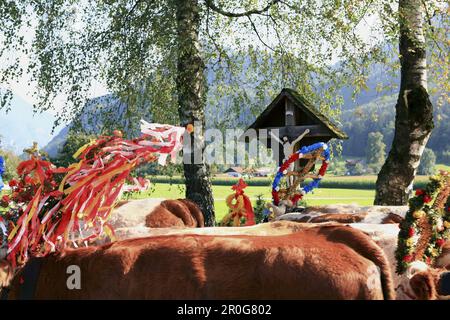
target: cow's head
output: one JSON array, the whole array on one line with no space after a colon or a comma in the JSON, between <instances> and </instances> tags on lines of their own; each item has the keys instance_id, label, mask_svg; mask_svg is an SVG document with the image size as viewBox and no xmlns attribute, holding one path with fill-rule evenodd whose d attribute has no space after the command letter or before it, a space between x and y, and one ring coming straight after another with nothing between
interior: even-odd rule
<instances>
[{"instance_id":1,"label":"cow's head","mask_svg":"<svg viewBox=\"0 0 450 320\"><path fill-rule=\"evenodd\" d=\"M450 272L446 270L438 269L434 269L430 268L429 270L423 272L419 272L411 278L410 283L412 290L418 299L425 300L434 300L438 299L443 300L450 300Z\"/></svg>"},{"instance_id":2,"label":"cow's head","mask_svg":"<svg viewBox=\"0 0 450 320\"><path fill-rule=\"evenodd\" d=\"M448 270L440 268L432 268L425 264L426 263L416 261L412 263L406 272L405 276L401 280L400 288L401 294L405 295L404 298L408 299L423 300L450 299L450 273Z\"/></svg>"}]
</instances>

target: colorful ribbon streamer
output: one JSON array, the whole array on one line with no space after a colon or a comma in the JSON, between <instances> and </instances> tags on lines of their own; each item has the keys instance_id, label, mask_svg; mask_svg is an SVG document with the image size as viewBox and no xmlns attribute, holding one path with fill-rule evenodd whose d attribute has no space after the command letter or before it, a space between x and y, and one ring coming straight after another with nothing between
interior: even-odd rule
<instances>
[{"instance_id":1,"label":"colorful ribbon streamer","mask_svg":"<svg viewBox=\"0 0 450 320\"><path fill-rule=\"evenodd\" d=\"M169 154L173 161L182 147L182 139L185 128L167 125L151 124L141 120L142 137L126 141L120 132L115 131L113 136L103 136L81 147L73 156L80 160L66 168L57 168L52 164L35 156L19 164L17 171L20 181L13 180L9 183L12 189L11 206L11 213L15 212L20 215L8 235L8 258L13 264L26 262L29 250L33 255L45 255L52 251L64 248L69 243L81 243L92 240L103 234L114 237L113 229L106 223L121 193L126 189L125 185L127 181L135 183L134 190L146 188L149 181L130 177L131 171L141 164L156 161L163 165Z\"/></svg>"}]
</instances>

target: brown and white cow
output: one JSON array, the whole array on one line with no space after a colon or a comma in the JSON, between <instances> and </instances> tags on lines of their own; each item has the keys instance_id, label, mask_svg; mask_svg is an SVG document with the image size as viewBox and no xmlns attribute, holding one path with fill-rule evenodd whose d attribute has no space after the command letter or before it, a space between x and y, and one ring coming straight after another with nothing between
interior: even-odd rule
<instances>
[{"instance_id":1,"label":"brown and white cow","mask_svg":"<svg viewBox=\"0 0 450 320\"><path fill-rule=\"evenodd\" d=\"M269 223L259 224L254 226L244 227L209 227L197 229L161 228L157 229L144 227L124 228L120 228L116 230L116 236L121 239L141 237L152 235L194 234L215 235L255 235L262 236L290 234L308 228L324 225L338 225L334 222L316 223L301 223L289 221L275 221ZM405 275L401 276L396 273L396 263L395 253L397 246L397 239L400 227L396 224L375 224L353 223L348 225L363 232L371 238L384 252L389 262L390 267L394 284L397 294L397 300L411 299L410 295L406 294L400 284L406 280ZM443 248L442 254L436 260L435 267L441 268L450 265L450 241Z\"/></svg>"},{"instance_id":2,"label":"brown and white cow","mask_svg":"<svg viewBox=\"0 0 450 320\"><path fill-rule=\"evenodd\" d=\"M158 236L125 240L101 246L69 250L42 258L33 258L26 265L40 266L32 298L39 299L394 299L395 295L388 262L382 250L365 234L348 226L330 225L308 228L288 235L270 236L259 236L239 235L233 236L181 235ZM8 298L16 299L21 297L21 288L28 280L25 275L30 273L26 266L11 281L12 273L7 266L0 270L0 284L11 282ZM67 285L67 268L74 265L80 267L81 289L68 290Z\"/></svg>"},{"instance_id":3,"label":"brown and white cow","mask_svg":"<svg viewBox=\"0 0 450 320\"><path fill-rule=\"evenodd\" d=\"M155 199L141 199L137 200L133 200L120 203L114 210L108 222L115 229L145 226L152 228L199 228L204 227L204 217L198 205L191 201L186 199L167 200Z\"/></svg>"},{"instance_id":4,"label":"brown and white cow","mask_svg":"<svg viewBox=\"0 0 450 320\"><path fill-rule=\"evenodd\" d=\"M442 249L441 255L437 258L435 262L435 266L439 268L445 268L450 269L450 241L447 241L444 245Z\"/></svg>"},{"instance_id":5,"label":"brown and white cow","mask_svg":"<svg viewBox=\"0 0 450 320\"><path fill-rule=\"evenodd\" d=\"M410 280L410 286L413 293L416 299L425 300L450 300L450 271L439 269L429 269L429 270L415 274Z\"/></svg>"}]
</instances>

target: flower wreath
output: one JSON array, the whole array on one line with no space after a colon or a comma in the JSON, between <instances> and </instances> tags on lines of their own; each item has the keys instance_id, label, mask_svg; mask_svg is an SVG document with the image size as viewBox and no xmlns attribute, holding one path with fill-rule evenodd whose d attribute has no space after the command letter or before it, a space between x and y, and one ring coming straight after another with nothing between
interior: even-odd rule
<instances>
[{"instance_id":1,"label":"flower wreath","mask_svg":"<svg viewBox=\"0 0 450 320\"><path fill-rule=\"evenodd\" d=\"M417 189L414 197L409 200L409 209L403 221L400 225L400 230L398 238L398 244L396 252L397 266L397 273L401 274L406 271L411 262L419 260L431 265L440 254L445 243L450 237L450 178L447 172L441 172L440 175L430 177L430 182L426 185L425 189ZM434 204L430 207L429 203L435 198Z\"/></svg>"},{"instance_id":2,"label":"flower wreath","mask_svg":"<svg viewBox=\"0 0 450 320\"><path fill-rule=\"evenodd\" d=\"M241 226L241 218L245 218L245 225L255 225L255 219L253 210L251 202L247 195L245 195L244 190L247 186L243 179L240 179L237 184L233 185L231 189L235 192L226 197L226 204L229 209L229 213L222 219L221 224L226 226L231 221L233 221L233 226Z\"/></svg>"},{"instance_id":3,"label":"flower wreath","mask_svg":"<svg viewBox=\"0 0 450 320\"><path fill-rule=\"evenodd\" d=\"M328 166L328 162L330 157L330 151L327 143L320 142L309 146L305 146L300 149L294 153L286 160L283 163L279 168L272 184L272 193L273 203L278 206L280 199L279 193L280 189L279 185L281 178L288 173L287 170L291 164L300 159L305 157L305 155L311 154L318 151L323 150L320 154L323 159L322 164L319 170L317 178L313 179L313 181L301 188L300 193L297 193L291 196L290 199L293 203L295 203L302 198L305 194L310 192L318 186L326 171ZM315 159L311 159L310 161L315 161Z\"/></svg>"},{"instance_id":4,"label":"flower wreath","mask_svg":"<svg viewBox=\"0 0 450 320\"><path fill-rule=\"evenodd\" d=\"M242 195L240 195L230 194L226 199L226 204L230 210L233 219L236 215L240 218L244 215L245 211L246 210L242 210L244 207L244 200ZM235 201L234 203L232 202Z\"/></svg>"}]
</instances>

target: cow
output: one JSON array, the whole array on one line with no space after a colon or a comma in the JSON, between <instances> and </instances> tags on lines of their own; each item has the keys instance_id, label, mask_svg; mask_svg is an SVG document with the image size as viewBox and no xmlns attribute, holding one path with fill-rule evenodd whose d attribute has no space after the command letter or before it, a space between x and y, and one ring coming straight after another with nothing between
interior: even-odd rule
<instances>
[{"instance_id":1,"label":"cow","mask_svg":"<svg viewBox=\"0 0 450 320\"><path fill-rule=\"evenodd\" d=\"M400 285L402 293L412 300L450 300L450 273L448 270L450 269L450 265L446 266L446 268L432 267L421 261L414 261L407 269Z\"/></svg>"},{"instance_id":2,"label":"cow","mask_svg":"<svg viewBox=\"0 0 450 320\"><path fill-rule=\"evenodd\" d=\"M450 241L446 241L442 249L441 255L437 258L435 262L435 266L439 268L448 268L450 265Z\"/></svg>"},{"instance_id":3,"label":"cow","mask_svg":"<svg viewBox=\"0 0 450 320\"><path fill-rule=\"evenodd\" d=\"M301 223L289 221L276 221L268 223L245 227L209 227L198 229L186 229L164 228L155 229L142 227L124 228L120 228L116 230L116 236L121 239L133 238L154 235L185 234L225 235L256 235L260 236L277 235L285 235L300 231L308 228L326 225L340 225L334 222L314 223ZM406 294L400 284L404 281L403 276L396 274L396 260L395 253L397 246L397 237L400 230L398 224L376 224L352 223L347 225L359 230L363 232L371 238L383 251L388 259L396 292L397 299L403 300L407 300L411 299L410 295ZM450 265L450 242L447 242L442 251L442 253L436 260L434 266L440 268Z\"/></svg>"},{"instance_id":4,"label":"cow","mask_svg":"<svg viewBox=\"0 0 450 320\"><path fill-rule=\"evenodd\" d=\"M44 257L32 258L13 278L11 266L4 266L0 271L0 283L4 286L9 284L8 299L17 299L23 297L21 289L24 284L34 288L32 294L27 289L28 298L39 299L395 299L395 294L388 262L382 250L365 234L348 226L338 225L308 227L295 233L273 236L235 235L229 236L197 235L193 234L157 236L123 240L101 246L71 249ZM80 289L69 290L67 286L67 271L69 266L78 266L80 273ZM26 278L35 273L35 279ZM40 271L31 272L33 268Z\"/></svg>"},{"instance_id":5,"label":"cow","mask_svg":"<svg viewBox=\"0 0 450 320\"><path fill-rule=\"evenodd\" d=\"M317 226L319 224L305 223L299 223L288 221L275 221L270 223L257 224L252 226L238 227L215 227L193 228L175 228L171 227L165 228L151 228L140 225L133 227L127 227L115 229L115 234L117 239L120 240L151 236L170 235L181 234L186 235L190 235L194 234L199 235L215 235L219 236L238 235L255 235L259 236L282 235L290 234L308 228ZM326 223L325 225L333 225L336 223Z\"/></svg>"},{"instance_id":6,"label":"cow","mask_svg":"<svg viewBox=\"0 0 450 320\"><path fill-rule=\"evenodd\" d=\"M440 269L434 269L430 268L429 270L415 274L410 280L410 286L414 295L416 299L425 300L450 300L450 272L446 270Z\"/></svg>"},{"instance_id":7,"label":"cow","mask_svg":"<svg viewBox=\"0 0 450 320\"><path fill-rule=\"evenodd\" d=\"M401 276L397 291L399 295L407 297L407 299L420 300L450 300L450 243L448 240L442 249L441 255L438 257L432 267L420 261L416 261L411 264L403 275Z\"/></svg>"},{"instance_id":8,"label":"cow","mask_svg":"<svg viewBox=\"0 0 450 320\"><path fill-rule=\"evenodd\" d=\"M126 228L141 226L145 226L153 228L189 228L204 227L204 220L203 215L198 205L191 201L186 199L168 200L161 201L160 199L138 199L140 200L125 201L119 202L108 221L111 227L115 229Z\"/></svg>"}]
</instances>

